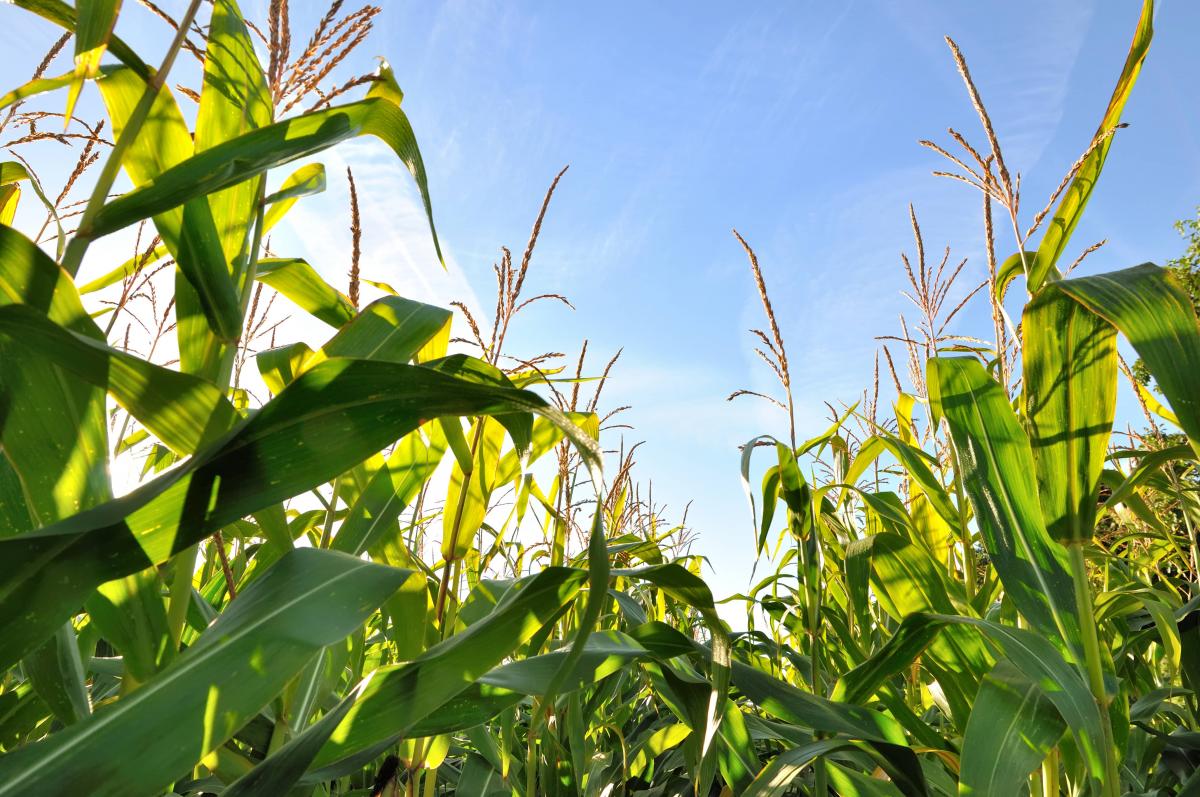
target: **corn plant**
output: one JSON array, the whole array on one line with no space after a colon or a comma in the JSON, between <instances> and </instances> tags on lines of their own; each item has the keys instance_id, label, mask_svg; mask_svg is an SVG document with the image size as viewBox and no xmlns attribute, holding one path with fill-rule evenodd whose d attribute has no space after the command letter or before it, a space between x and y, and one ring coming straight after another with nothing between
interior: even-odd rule
<instances>
[{"instance_id":1,"label":"corn plant","mask_svg":"<svg viewBox=\"0 0 1200 797\"><path fill-rule=\"evenodd\" d=\"M153 69L113 32L120 5L37 2L17 4L66 30L29 81L0 99L7 125L23 129L3 166L0 243L3 428L3 703L0 793L240 794L481 791L496 778L524 794L610 785L641 775L712 782L728 661L712 598L690 558L676 561L683 528L667 525L631 480L632 451L623 453L606 491L601 479L599 392L580 403L581 369L556 389L551 357L511 358L502 349L510 321L533 300L522 293L545 205L519 266L507 253L497 268L500 298L490 341L467 313L481 356L449 354L451 311L405 299L380 282L382 297L360 308L357 195L351 182L355 250L347 294L325 282L308 262L271 251L267 233L299 200L325 188L324 167L311 163L271 186L270 171L364 133L382 140L408 169L424 204L438 257L427 175L391 69L329 85L331 71L369 32L374 7L347 13L335 2L295 58L287 3L272 3L264 34L229 0L213 3L207 26L197 24L198 0L177 19L156 8L174 35L161 64ZM640 713L648 681L621 669L636 662L649 669L681 668L689 701L705 696L682 724ZM297 342L260 348L274 295L329 325L328 340L316 350ZM83 142L85 149L60 195L52 200L21 148ZM135 256L80 280L92 242L136 229ZM24 187L45 204L48 221L30 237L12 227ZM143 462L141 486L118 498L109 475L137 453ZM76 101L92 85L104 101L108 127L76 118ZM17 107L56 89L67 89L66 113ZM59 77L45 77L55 58L73 39L76 67ZM181 52L200 64L198 91L173 69ZM239 383L250 359L270 394L259 398ZM658 757L692 734L683 763L660 767ZM687 628L707 622L711 649L664 622ZM150 336L144 357L136 354L129 333L136 324ZM523 543L521 525L542 527L546 545ZM532 465L551 451L558 462L540 482ZM623 755L588 753L617 735ZM72 199L94 166L99 168L85 200ZM134 189L110 197L121 169ZM65 124L66 134L45 134L47 120ZM594 732L584 718L616 717ZM191 126L181 100L198 106ZM448 485L433 477L444 459ZM549 388L552 402L528 389Z\"/></svg>"},{"instance_id":2,"label":"corn plant","mask_svg":"<svg viewBox=\"0 0 1200 797\"><path fill-rule=\"evenodd\" d=\"M950 45L988 142L980 149L952 130L963 154L923 141L955 165L948 175L981 191L989 277L962 300L988 299L995 341L954 336L948 298L964 266L928 260L914 210L917 253L904 264L920 319L896 337L908 356L905 388L886 344L882 351L897 392L891 416L879 412L879 384L814 439L798 440L788 351L756 255L742 238L768 319L758 349L780 380L788 434L751 440L741 458L747 484L757 450L772 452L754 508L755 548L765 553L779 524L777 568L743 596L751 629L733 634L720 622L684 517L673 521L636 482L636 449L601 394L618 357L601 369L557 353L513 354L505 339L525 306L566 297L526 291L536 245L562 172L552 182L520 259L502 248L491 325L455 302L470 335L451 337L452 311L404 298L360 261L360 194L349 171L352 248L345 292L308 263L272 250L270 229L329 179L320 163L306 163L277 182L276 169L365 133L380 139L409 170L439 258L429 182L393 71L343 76L340 65L368 36L378 8L331 5L301 49L293 47L289 4L273 1L261 26L244 17L234 0L190 1L178 18L153 5L172 41L154 68L114 33L121 4L20 0L15 4L64 30L30 80L0 99L6 158L0 171L0 752L0 794L430 795L1165 794L1194 790L1197 659L1195 455L1200 449L1197 322L1186 294L1155 265L1075 279L1060 262L1104 163L1151 38L1152 5L1146 1L1128 59L1096 137L1023 233L1019 191L961 51ZM1119 334L1133 346L1161 394L1132 378L1150 430L1115 434ZM278 308L309 314L329 328L319 348L286 338ZM77 157L62 188L50 191L36 166L46 147ZM993 208L1013 226L1016 255L996 259ZM124 262L105 262L90 245L104 237L133 243ZM106 119L77 118L84 91L100 96ZM75 63L62 76L46 77L70 43ZM22 232L13 226L35 206L45 219ZM1019 277L1026 288L1018 325L1012 312ZM122 170L133 189L112 196Z\"/></svg>"},{"instance_id":3,"label":"corn plant","mask_svg":"<svg viewBox=\"0 0 1200 797\"><path fill-rule=\"evenodd\" d=\"M949 334L946 327L963 305L947 310L946 299L962 267L928 261L915 212L916 257L903 261L921 321L898 336L909 358L905 388L889 349L883 349L897 392L891 417L879 417L879 362L871 394L833 419L831 429L807 442L756 439L744 448L743 473L756 449L766 444L777 454L763 478L755 545L764 550L777 503L786 513L783 563L750 594L767 625L737 640L738 647L833 701L872 705L898 722L923 751L922 763L930 789L965 794L1159 794L1188 792L1199 784L1187 740L1194 726L1195 492L1185 464L1200 452L1196 378L1200 339L1190 299L1168 272L1150 263L1094 276L1072 277L1062 258L1100 172L1151 40L1153 7L1146 2L1120 79L1092 142L1027 227L1021 225L1020 181L1010 173L991 120L959 47L947 40L985 133L985 148L950 130L960 152L921 142L950 161L954 171L936 173L969 184L981 193L989 277L962 300L981 294L989 299L996 338L990 343ZM1138 352L1170 409L1132 379L1142 405L1169 419L1185 436L1174 446L1147 432L1119 445L1114 429L1119 371L1118 334ZM835 742L823 738L801 754L788 750L775 759L776 771L814 766L806 781L815 794L846 791L845 761L824 755ZM756 256L747 246L771 332L756 332L787 396L776 403L792 414L788 359ZM997 264L993 208L1012 226L1017 253ZM1026 297L1016 326L1005 303L1009 289L1023 276ZM799 463L808 455L819 466L806 477Z\"/></svg>"}]
</instances>

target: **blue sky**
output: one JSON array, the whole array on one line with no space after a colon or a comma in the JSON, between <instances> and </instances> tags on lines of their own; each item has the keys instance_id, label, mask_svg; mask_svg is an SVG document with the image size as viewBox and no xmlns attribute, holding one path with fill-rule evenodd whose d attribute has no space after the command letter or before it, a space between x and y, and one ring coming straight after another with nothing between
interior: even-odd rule
<instances>
[{"instance_id":1,"label":"blue sky","mask_svg":"<svg viewBox=\"0 0 1200 797\"><path fill-rule=\"evenodd\" d=\"M568 294L577 310L546 303L522 316L510 339L513 352L576 351L586 337L597 369L621 346L625 352L605 393L610 406L629 403L627 441L644 440L637 474L677 511L693 499L690 517L715 590L725 595L745 587L752 561L748 511L739 481L737 445L759 433L787 434L784 418L764 405L724 401L737 388L771 389L768 372L752 353L748 327L762 325L758 300L731 227L736 226L758 250L790 350L801 437L824 429L825 401L854 401L870 380L877 335L894 334L905 304L899 252L912 250L906 204L914 202L930 249L969 258L962 286L983 276L978 198L969 188L928 175L942 164L916 140L946 140L947 125L982 139L942 36L953 35L965 52L1032 213L1091 139L1123 61L1141 4L1133 0L969 2L934 0L861 2L721 3L387 2L372 39L359 52L362 70L377 53L393 65L428 168L437 222L452 270L440 273L407 184L379 145L358 142L325 159L332 177L327 195L304 203L279 242L302 252L333 280L346 269L342 161L355 166L366 207L364 272L416 298L488 306L499 245L521 251L548 183L562 166L570 164L546 221L530 278L530 291ZM1097 271L1171 258L1181 250L1171 224L1200 205L1200 117L1195 100L1200 64L1200 3L1164 0L1157 13L1155 41L1090 207L1073 240L1071 254L1104 237L1110 242L1083 267ZM22 81L56 33L13 8L0 8L0 64L11 85ZM166 44L161 27L130 1L118 32L135 42ZM324 7L294 2L295 28L303 32ZM963 317L956 331L984 333L989 327L983 309ZM1001 257L1014 247L1000 238Z\"/></svg>"}]
</instances>

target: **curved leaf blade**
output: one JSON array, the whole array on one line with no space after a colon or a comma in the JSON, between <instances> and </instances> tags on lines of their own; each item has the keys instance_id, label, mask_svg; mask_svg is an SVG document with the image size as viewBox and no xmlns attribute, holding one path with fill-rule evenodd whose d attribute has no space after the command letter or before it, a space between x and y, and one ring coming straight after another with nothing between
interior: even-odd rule
<instances>
[{"instance_id":1,"label":"curved leaf blade","mask_svg":"<svg viewBox=\"0 0 1200 797\"><path fill-rule=\"evenodd\" d=\"M1075 651L1081 651L1081 634L1066 551L1049 537L1042 518L1034 480L1035 467L1029 441L999 384L992 380L977 360L963 357L937 357L928 361L928 382L931 402L948 423L963 485L973 505L983 539L1008 596L1035 629Z\"/></svg>"},{"instance_id":2,"label":"curved leaf blade","mask_svg":"<svg viewBox=\"0 0 1200 797\"><path fill-rule=\"evenodd\" d=\"M77 792L125 797L156 794L222 743L277 694L322 646L334 643L356 629L409 574L405 571L381 566L336 553L311 549L296 549L258 578L178 660L136 691L84 721L0 759L0 795ZM137 766L131 766L111 753L113 738L138 751ZM202 722L181 722L179 717L204 717Z\"/></svg>"}]
</instances>

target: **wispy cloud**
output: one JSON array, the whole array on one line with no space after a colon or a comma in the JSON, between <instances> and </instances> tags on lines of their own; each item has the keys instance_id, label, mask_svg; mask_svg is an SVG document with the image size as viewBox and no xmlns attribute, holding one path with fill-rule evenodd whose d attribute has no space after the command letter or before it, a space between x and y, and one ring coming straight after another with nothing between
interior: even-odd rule
<instances>
[{"instance_id":1,"label":"wispy cloud","mask_svg":"<svg viewBox=\"0 0 1200 797\"><path fill-rule=\"evenodd\" d=\"M968 21L946 14L944 5L930 1L916 4L879 4L901 34L906 36L915 50L922 52L942 76L943 84L959 92L962 87L941 37L951 35L962 47L996 125L1006 157L1014 168L1031 173L1039 164L1061 122L1072 77L1096 7L1085 0L1069 0L1065 2L1036 4L1025 14L997 15L994 27L979 26L977 16ZM964 117L971 112L963 93ZM974 138L974 126L965 133Z\"/></svg>"},{"instance_id":2,"label":"wispy cloud","mask_svg":"<svg viewBox=\"0 0 1200 797\"><path fill-rule=\"evenodd\" d=\"M359 193L363 227L361 269L364 278L388 283L407 298L443 306L457 299L474 308L480 307L475 291L457 262L451 242L442 236L440 242L446 263L445 269L438 263L426 215L410 174L386 148L374 141L354 142L323 154L320 160L327 165L328 189L317 201L299 202L281 224L272 247L283 254L302 253L327 281L345 291L350 260L349 197L345 173L347 163L353 168ZM364 296L373 296L372 290L364 285Z\"/></svg>"}]
</instances>

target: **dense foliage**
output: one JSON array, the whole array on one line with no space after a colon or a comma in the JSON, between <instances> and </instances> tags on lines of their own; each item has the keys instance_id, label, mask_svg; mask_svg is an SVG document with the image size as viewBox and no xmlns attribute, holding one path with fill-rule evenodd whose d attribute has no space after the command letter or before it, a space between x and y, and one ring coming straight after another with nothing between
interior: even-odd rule
<instances>
[{"instance_id":1,"label":"dense foliage","mask_svg":"<svg viewBox=\"0 0 1200 797\"><path fill-rule=\"evenodd\" d=\"M797 440L788 352L756 255L743 239L768 320L756 344L780 382L787 417L786 433L749 440L741 453L757 549L775 569L743 596L750 630L733 633L720 620L683 526L666 521L633 481L633 451L604 452L603 372L505 352L508 326L531 301L524 288L546 204L518 263L503 250L494 320L482 326L462 307L470 339L451 341L452 311L415 302L359 274L357 193L349 214L356 244L347 291L328 284L308 262L271 251L269 229L327 180L323 166L310 162L277 182L272 170L367 133L383 142L410 172L438 248L428 178L391 69L331 84L333 71L366 36L377 8L344 13L338 1L294 57L287 4L273 1L264 30L244 20L234 0L189 1L162 64L152 68L112 32L121 3L17 0L16 5L65 31L31 80L0 99L0 132L9 131L0 187L0 794L436 795L1157 795L1199 793L1200 549L1194 461L1200 452L1200 331L1191 298L1171 273L1151 264L1078 278L1062 258L1106 159L1151 40L1152 0L1145 1L1128 57L1096 135L1043 209L1023 225L1020 194L963 55L949 42L987 141L981 148L950 131L961 154L923 141L953 163L948 175L980 191L990 277L952 308L947 302L961 269L928 260L915 213L916 256L904 263L920 320L881 349L896 393L889 414L877 384L814 439ZM322 346L279 340L268 310L276 296L329 327ZM78 149L78 163L55 198L38 177L39 146ZM971 300L989 302L993 341L950 335L949 324ZM1146 414L1147 432L1114 432L1122 370ZM73 115L80 91L97 91L108 118L92 124ZM1146 388L1118 355L1118 337L1132 345L1156 389ZM103 263L92 243L129 239L131 259ZM41 230L11 227L32 201L47 209ZM58 77L44 76L59 51L74 42L75 68ZM994 227L1012 224L1016 254L999 260ZM184 87L178 55L197 59L199 90ZM900 343L908 366L897 372L890 348ZM132 474L137 488L119 496L120 474ZM110 196L122 169L133 188Z\"/></svg>"}]
</instances>

